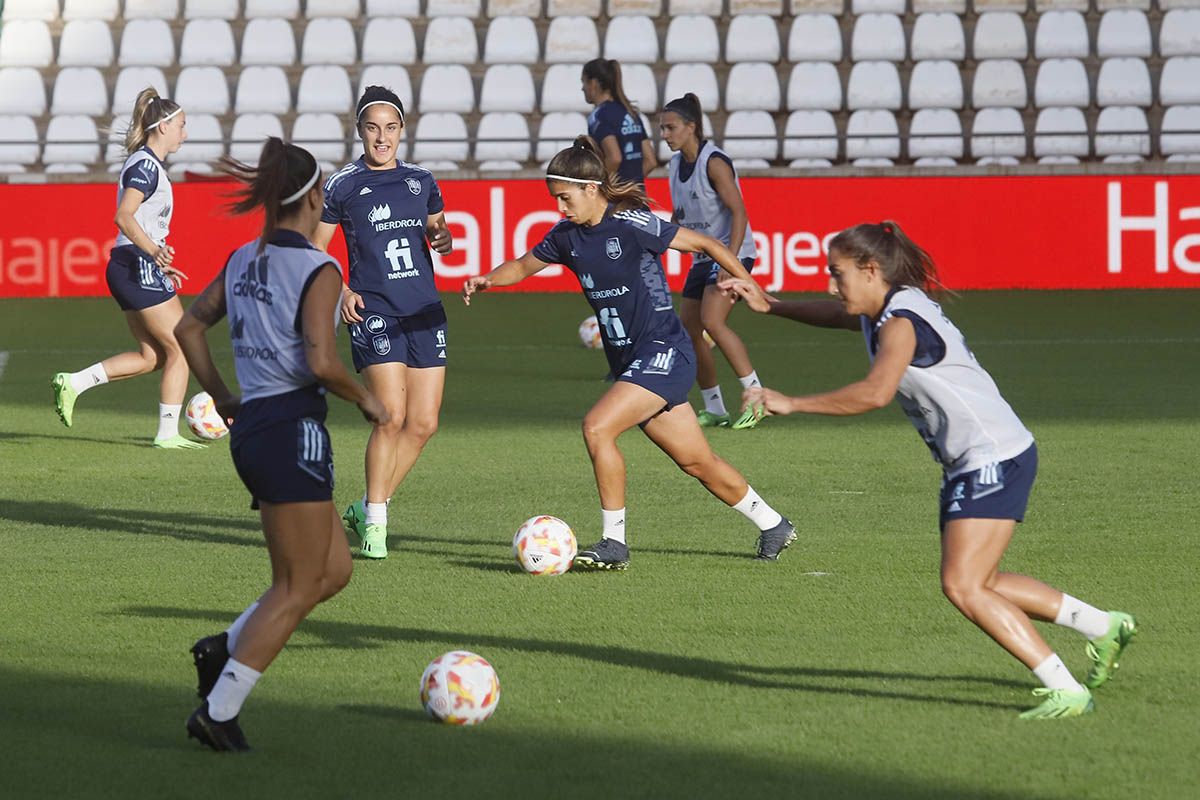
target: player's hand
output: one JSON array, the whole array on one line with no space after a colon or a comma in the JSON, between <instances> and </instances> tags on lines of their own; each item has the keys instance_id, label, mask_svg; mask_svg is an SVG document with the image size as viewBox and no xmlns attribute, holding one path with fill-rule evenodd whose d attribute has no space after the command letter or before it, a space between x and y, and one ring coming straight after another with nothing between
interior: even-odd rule
<instances>
[{"instance_id":1,"label":"player's hand","mask_svg":"<svg viewBox=\"0 0 1200 800\"><path fill-rule=\"evenodd\" d=\"M491 280L485 276L475 276L464 282L463 293L463 298L466 305L470 305L471 296L476 293L485 291L493 286Z\"/></svg>"},{"instance_id":2,"label":"player's hand","mask_svg":"<svg viewBox=\"0 0 1200 800\"><path fill-rule=\"evenodd\" d=\"M386 425L390 420L390 414L386 408L378 398L373 394L368 392L365 396L357 405L366 420L373 425L378 426Z\"/></svg>"},{"instance_id":3,"label":"player's hand","mask_svg":"<svg viewBox=\"0 0 1200 800\"><path fill-rule=\"evenodd\" d=\"M232 425L240 409L241 400L240 395L231 394L223 398L218 399L214 399L214 404L218 413L227 426Z\"/></svg>"},{"instance_id":4,"label":"player's hand","mask_svg":"<svg viewBox=\"0 0 1200 800\"><path fill-rule=\"evenodd\" d=\"M752 408L759 419L767 415L786 415L791 414L793 410L790 398L782 393L765 387L752 387L744 391L741 408L743 412L748 408Z\"/></svg>"},{"instance_id":5,"label":"player's hand","mask_svg":"<svg viewBox=\"0 0 1200 800\"><path fill-rule=\"evenodd\" d=\"M183 281L189 277L186 274L178 270L168 266L162 266L160 268L163 274L173 282L177 290L181 288Z\"/></svg>"},{"instance_id":6,"label":"player's hand","mask_svg":"<svg viewBox=\"0 0 1200 800\"><path fill-rule=\"evenodd\" d=\"M361 322L362 318L357 309L365 308L365 304L360 294L354 292L348 288L344 288L341 299L340 310L342 321L348 324L351 323Z\"/></svg>"},{"instance_id":7,"label":"player's hand","mask_svg":"<svg viewBox=\"0 0 1200 800\"><path fill-rule=\"evenodd\" d=\"M768 297L755 282L736 278L718 281L717 287L733 302L740 298L745 300L749 308L760 313L768 313L771 307Z\"/></svg>"},{"instance_id":8,"label":"player's hand","mask_svg":"<svg viewBox=\"0 0 1200 800\"><path fill-rule=\"evenodd\" d=\"M436 252L442 255L450 254L453 248L453 244L452 237L448 228L444 223L436 224L428 238L431 246Z\"/></svg>"},{"instance_id":9,"label":"player's hand","mask_svg":"<svg viewBox=\"0 0 1200 800\"><path fill-rule=\"evenodd\" d=\"M171 246L164 244L154 253L154 260L157 266L164 269L168 267L172 264L175 250Z\"/></svg>"}]
</instances>

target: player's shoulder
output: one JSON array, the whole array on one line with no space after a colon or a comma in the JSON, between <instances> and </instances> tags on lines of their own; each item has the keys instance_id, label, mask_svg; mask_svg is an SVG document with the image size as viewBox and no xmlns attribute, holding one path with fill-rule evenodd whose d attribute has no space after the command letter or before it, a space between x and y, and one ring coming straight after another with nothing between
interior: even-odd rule
<instances>
[{"instance_id":1,"label":"player's shoulder","mask_svg":"<svg viewBox=\"0 0 1200 800\"><path fill-rule=\"evenodd\" d=\"M366 168L358 159L343 166L328 177L325 182L325 194L330 195L343 194L357 185L357 178L365 172Z\"/></svg>"},{"instance_id":2,"label":"player's shoulder","mask_svg":"<svg viewBox=\"0 0 1200 800\"><path fill-rule=\"evenodd\" d=\"M614 212L610 217L616 222L635 227L639 229L655 231L659 230L663 221L647 207L620 210Z\"/></svg>"}]
</instances>

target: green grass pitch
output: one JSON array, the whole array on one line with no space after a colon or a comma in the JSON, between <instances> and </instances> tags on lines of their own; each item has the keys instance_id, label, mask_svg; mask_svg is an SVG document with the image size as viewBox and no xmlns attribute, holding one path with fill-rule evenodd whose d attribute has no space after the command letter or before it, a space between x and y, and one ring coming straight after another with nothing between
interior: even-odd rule
<instances>
[{"instance_id":1,"label":"green grass pitch","mask_svg":"<svg viewBox=\"0 0 1200 800\"><path fill-rule=\"evenodd\" d=\"M495 294L468 308L448 296L451 352L442 427L391 505L393 555L383 563L358 562L350 587L306 621L250 697L241 719L255 754L222 758L185 739L183 721L196 703L188 646L198 637L221 629L268 584L267 560L257 522L221 441L203 452L154 452L156 377L105 386L81 397L71 431L55 417L48 382L55 371L80 369L129 344L123 321L111 300L4 300L0 322L0 516L0 797L696 797L1179 798L1195 792L1199 762L1196 689L1196 480L1199 448L1196 293L972 293L948 302L948 311L1039 441L1042 467L1029 514L1004 561L1102 607L1133 611L1142 629L1114 682L1098 691L1095 715L1063 722L1018 722L1035 682L1024 668L958 615L939 593L935 498L940 474L896 406L864 417L768 419L757 431L709 431L715 449L743 471L762 496L797 522L801 537L778 564L755 563L753 528L682 474L635 430L620 440L628 460L631 567L626 574L572 574L538 581L516 571L509 539L521 521L539 512L562 516L587 545L599 535L598 502L578 423L605 386L603 357L578 347L574 329L588 311L579 297ZM836 387L867 369L860 336L817 330L737 310L734 319L766 384L798 393ZM417 699L417 681L428 660L457 647L481 653L498 668L503 696L494 718L477 729L452 729L425 720ZM360 492L366 425L352 407L333 399L330 416L341 506ZM1048 639L1078 676L1087 668L1081 636L1043 625ZM726 397L736 398L737 382L721 362ZM227 366L228 342L220 328L212 341Z\"/></svg>"}]
</instances>

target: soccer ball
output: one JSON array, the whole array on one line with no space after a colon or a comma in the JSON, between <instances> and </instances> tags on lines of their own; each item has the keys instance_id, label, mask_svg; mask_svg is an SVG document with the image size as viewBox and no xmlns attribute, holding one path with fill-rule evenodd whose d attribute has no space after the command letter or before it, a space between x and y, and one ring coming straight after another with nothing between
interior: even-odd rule
<instances>
[{"instance_id":1,"label":"soccer ball","mask_svg":"<svg viewBox=\"0 0 1200 800\"><path fill-rule=\"evenodd\" d=\"M212 440L220 439L228 434L228 428L218 412L211 396L206 392L200 392L189 401L186 408L186 417L188 425L192 432L201 439Z\"/></svg>"},{"instance_id":2,"label":"soccer ball","mask_svg":"<svg viewBox=\"0 0 1200 800\"><path fill-rule=\"evenodd\" d=\"M603 347L599 324L595 316L589 316L579 325L579 336L581 341L584 346L590 349L599 349Z\"/></svg>"},{"instance_id":3,"label":"soccer ball","mask_svg":"<svg viewBox=\"0 0 1200 800\"><path fill-rule=\"evenodd\" d=\"M513 538L513 553L518 563L525 572L537 576L551 576L560 575L568 571L577 552L577 541L571 529L564 521L552 516L543 515L528 519L520 526Z\"/></svg>"},{"instance_id":4,"label":"soccer ball","mask_svg":"<svg viewBox=\"0 0 1200 800\"><path fill-rule=\"evenodd\" d=\"M434 720L453 725L476 725L488 719L496 709L500 696L500 687L495 670L484 658L471 652L458 650L446 653L433 660L426 668L421 678L420 697L424 709Z\"/></svg>"}]
</instances>

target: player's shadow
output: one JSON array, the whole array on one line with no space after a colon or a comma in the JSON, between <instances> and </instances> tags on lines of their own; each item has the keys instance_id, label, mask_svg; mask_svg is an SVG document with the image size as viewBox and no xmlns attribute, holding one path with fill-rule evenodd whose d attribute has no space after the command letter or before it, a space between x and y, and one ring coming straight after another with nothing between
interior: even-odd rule
<instances>
[{"instance_id":1,"label":"player's shadow","mask_svg":"<svg viewBox=\"0 0 1200 800\"><path fill-rule=\"evenodd\" d=\"M74 528L90 532L113 532L165 537L182 541L262 547L262 537L246 535L261 530L257 519L239 519L191 513L155 511L144 509L95 508L62 501L32 501L0 497L0 519L19 523Z\"/></svg>"},{"instance_id":2,"label":"player's shadow","mask_svg":"<svg viewBox=\"0 0 1200 800\"><path fill-rule=\"evenodd\" d=\"M508 543L501 541L475 540L404 533L396 541L397 547L402 550L414 543L418 545L437 545L437 547L423 547L419 549L440 553L446 553L445 544L454 547L469 548L473 550L483 549L506 550ZM700 550L685 548L668 548L648 546L637 546L636 551L640 553L649 553L682 557L699 556L723 558L754 558L754 552L750 548L741 551L729 550ZM473 563L466 560L456 562L460 566L474 566L485 571L491 571L497 569L492 562L477 560Z\"/></svg>"},{"instance_id":3,"label":"player's shadow","mask_svg":"<svg viewBox=\"0 0 1200 800\"><path fill-rule=\"evenodd\" d=\"M1023 710L1026 706L1000 701L897 688L881 688L878 682L936 684L940 689L951 683L1010 689L1026 687L1024 683L987 676L964 675L950 676L907 672L797 666L775 667L730 662L702 657L580 642L520 638L484 633L470 633L310 619L303 621L300 631L331 646L352 649L378 648L389 642L417 642L438 644L448 648L501 649L580 658L606 664L722 684L932 704L972 706L1008 711ZM223 623L233 618L237 611L202 610L151 606L137 606L124 609L121 613L151 618L194 619ZM850 681L858 685L839 685Z\"/></svg>"},{"instance_id":4,"label":"player's shadow","mask_svg":"<svg viewBox=\"0 0 1200 800\"><path fill-rule=\"evenodd\" d=\"M150 441L144 437L135 437L103 438L83 436L71 434L51 434L17 431L0 431L0 442L8 444L36 444L39 440L61 441L75 443L90 443L110 445L119 445L125 447L137 447L143 449L150 449Z\"/></svg>"}]
</instances>

